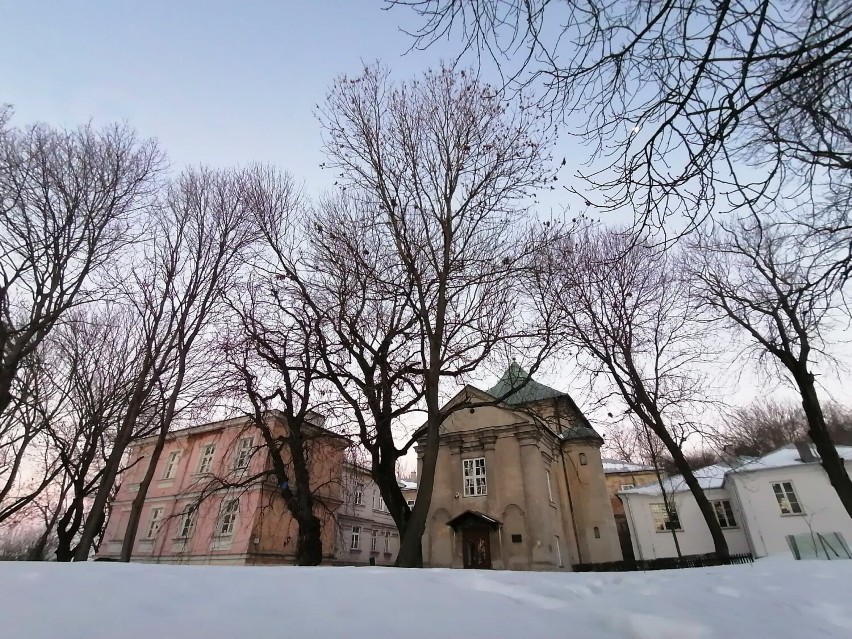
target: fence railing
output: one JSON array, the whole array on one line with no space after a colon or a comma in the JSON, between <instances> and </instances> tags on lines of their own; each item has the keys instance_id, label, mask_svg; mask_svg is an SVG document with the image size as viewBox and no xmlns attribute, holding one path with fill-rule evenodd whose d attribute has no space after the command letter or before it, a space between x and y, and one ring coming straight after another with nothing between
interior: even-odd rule
<instances>
[{"instance_id":1,"label":"fence railing","mask_svg":"<svg viewBox=\"0 0 852 639\"><path fill-rule=\"evenodd\" d=\"M674 569L703 567L752 563L754 559L750 553L736 554L721 558L712 553L703 555L692 555L680 557L661 558L641 561L637 560L626 560L614 562L577 564L572 567L575 572L618 572Z\"/></svg>"}]
</instances>

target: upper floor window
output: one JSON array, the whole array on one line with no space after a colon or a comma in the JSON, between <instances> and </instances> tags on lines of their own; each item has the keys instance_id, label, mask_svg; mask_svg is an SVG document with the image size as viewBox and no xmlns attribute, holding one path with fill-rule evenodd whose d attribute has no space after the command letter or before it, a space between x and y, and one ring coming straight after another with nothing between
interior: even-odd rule
<instances>
[{"instance_id":1,"label":"upper floor window","mask_svg":"<svg viewBox=\"0 0 852 639\"><path fill-rule=\"evenodd\" d=\"M241 470L247 468L252 453L253 441L251 437L239 439L235 459L234 466L235 470Z\"/></svg>"},{"instance_id":2,"label":"upper floor window","mask_svg":"<svg viewBox=\"0 0 852 639\"><path fill-rule=\"evenodd\" d=\"M481 496L487 494L485 458L476 458L472 459L463 460L464 496Z\"/></svg>"},{"instance_id":3,"label":"upper floor window","mask_svg":"<svg viewBox=\"0 0 852 639\"><path fill-rule=\"evenodd\" d=\"M209 444L202 447L201 450L197 473L202 474L210 472L215 451L215 444Z\"/></svg>"},{"instance_id":4,"label":"upper floor window","mask_svg":"<svg viewBox=\"0 0 852 639\"><path fill-rule=\"evenodd\" d=\"M674 505L667 508L666 504L662 503L652 503L650 506L656 532L664 532L672 530L681 531L681 527L678 514Z\"/></svg>"},{"instance_id":5,"label":"upper floor window","mask_svg":"<svg viewBox=\"0 0 852 639\"><path fill-rule=\"evenodd\" d=\"M161 506L152 508L146 537L150 539L154 538L158 533L162 522L163 510Z\"/></svg>"},{"instance_id":6,"label":"upper floor window","mask_svg":"<svg viewBox=\"0 0 852 639\"><path fill-rule=\"evenodd\" d=\"M585 453L579 453L579 461L580 465L587 465L587 457Z\"/></svg>"},{"instance_id":7,"label":"upper floor window","mask_svg":"<svg viewBox=\"0 0 852 639\"><path fill-rule=\"evenodd\" d=\"M163 477L163 479L171 479L175 477L179 460L181 455L180 451L173 451L168 456Z\"/></svg>"},{"instance_id":8,"label":"upper floor window","mask_svg":"<svg viewBox=\"0 0 852 639\"><path fill-rule=\"evenodd\" d=\"M363 493L364 485L360 483L355 485L354 498L354 503L357 505L364 505Z\"/></svg>"},{"instance_id":9,"label":"upper floor window","mask_svg":"<svg viewBox=\"0 0 852 639\"><path fill-rule=\"evenodd\" d=\"M795 493L792 483L788 481L772 483L772 487L782 515L797 514L803 514L803 510Z\"/></svg>"},{"instance_id":10,"label":"upper floor window","mask_svg":"<svg viewBox=\"0 0 852 639\"><path fill-rule=\"evenodd\" d=\"M236 519L239 512L239 500L236 499L224 501L217 529L218 535L224 536L233 534L235 526Z\"/></svg>"},{"instance_id":11,"label":"upper floor window","mask_svg":"<svg viewBox=\"0 0 852 639\"><path fill-rule=\"evenodd\" d=\"M546 480L548 495L550 503L554 502L552 491L551 480L550 472L546 470Z\"/></svg>"},{"instance_id":12,"label":"upper floor window","mask_svg":"<svg viewBox=\"0 0 852 639\"><path fill-rule=\"evenodd\" d=\"M360 546L360 540L361 526L353 526L351 530L351 534L350 547L351 550L359 550Z\"/></svg>"},{"instance_id":13,"label":"upper floor window","mask_svg":"<svg viewBox=\"0 0 852 639\"><path fill-rule=\"evenodd\" d=\"M737 526L731 504L729 500L715 500L711 502L717 519L722 528L732 528Z\"/></svg>"}]
</instances>

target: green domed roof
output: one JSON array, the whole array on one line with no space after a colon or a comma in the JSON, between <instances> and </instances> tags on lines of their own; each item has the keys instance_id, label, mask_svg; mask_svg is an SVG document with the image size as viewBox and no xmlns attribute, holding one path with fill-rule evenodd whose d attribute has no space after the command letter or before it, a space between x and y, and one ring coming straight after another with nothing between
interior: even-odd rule
<instances>
[{"instance_id":1,"label":"green domed roof","mask_svg":"<svg viewBox=\"0 0 852 639\"><path fill-rule=\"evenodd\" d=\"M517 405L540 400L564 396L568 394L549 387L534 380L517 363L513 361L501 378L494 386L485 392L494 397L502 397L516 388L518 390L507 397L504 402L510 405Z\"/></svg>"}]
</instances>

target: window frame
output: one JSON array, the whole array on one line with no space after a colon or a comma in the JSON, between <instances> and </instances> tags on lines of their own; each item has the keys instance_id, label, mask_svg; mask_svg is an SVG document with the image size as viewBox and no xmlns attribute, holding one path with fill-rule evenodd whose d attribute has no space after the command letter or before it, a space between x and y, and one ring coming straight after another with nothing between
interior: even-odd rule
<instances>
[{"instance_id":1,"label":"window frame","mask_svg":"<svg viewBox=\"0 0 852 639\"><path fill-rule=\"evenodd\" d=\"M411 509L413 509L415 504L415 500L411 499L407 500L406 499L408 507Z\"/></svg>"},{"instance_id":2,"label":"window frame","mask_svg":"<svg viewBox=\"0 0 852 639\"><path fill-rule=\"evenodd\" d=\"M733 529L739 527L730 499L716 499L710 501L716 517L717 521L722 529ZM721 519L724 518L725 524ZM720 513L723 517L720 518Z\"/></svg>"},{"instance_id":3,"label":"window frame","mask_svg":"<svg viewBox=\"0 0 852 639\"><path fill-rule=\"evenodd\" d=\"M161 480L169 480L174 479L177 473L177 469L181 456L181 450L176 450L170 452L166 460L163 476L162 476Z\"/></svg>"},{"instance_id":4,"label":"window frame","mask_svg":"<svg viewBox=\"0 0 852 639\"><path fill-rule=\"evenodd\" d=\"M363 506L364 504L363 494L364 488L364 483L356 483L354 493L354 505Z\"/></svg>"},{"instance_id":5,"label":"window frame","mask_svg":"<svg viewBox=\"0 0 852 639\"><path fill-rule=\"evenodd\" d=\"M485 457L477 457L462 460L463 468L463 493L464 497L476 497L487 496L487 471Z\"/></svg>"},{"instance_id":6,"label":"window frame","mask_svg":"<svg viewBox=\"0 0 852 639\"><path fill-rule=\"evenodd\" d=\"M627 484L621 484L620 489L621 490L629 490L635 488L635 484L629 483Z\"/></svg>"},{"instance_id":7,"label":"window frame","mask_svg":"<svg viewBox=\"0 0 852 639\"><path fill-rule=\"evenodd\" d=\"M780 511L780 516L801 516L806 514L801 501L798 497L792 480L781 480L771 482L771 487L778 506ZM790 512L784 512L784 506L782 502L782 497L790 507ZM779 494L775 487L781 487L782 494ZM798 513L793 508L793 503L798 509ZM789 487L789 491L785 488L785 484ZM792 500L789 498L792 494Z\"/></svg>"},{"instance_id":8,"label":"window frame","mask_svg":"<svg viewBox=\"0 0 852 639\"><path fill-rule=\"evenodd\" d=\"M390 546L391 532L389 531L385 531L384 536L384 552L385 554L389 554L391 553Z\"/></svg>"},{"instance_id":9,"label":"window frame","mask_svg":"<svg viewBox=\"0 0 852 639\"><path fill-rule=\"evenodd\" d=\"M374 553L379 551L377 549L378 531L374 528L371 532L370 540L370 551Z\"/></svg>"},{"instance_id":10,"label":"window frame","mask_svg":"<svg viewBox=\"0 0 852 639\"><path fill-rule=\"evenodd\" d=\"M162 515L164 511L164 508L160 506L151 507L149 518L149 522L145 539L155 539L161 528L163 520Z\"/></svg>"},{"instance_id":11,"label":"window frame","mask_svg":"<svg viewBox=\"0 0 852 639\"><path fill-rule=\"evenodd\" d=\"M660 533L669 533L673 530L676 532L683 532L682 526L677 509L676 504L669 504L656 502L649 504L653 525L654 523L655 532ZM662 521L657 517L659 510L654 507L661 507L666 519ZM671 522L673 513L675 522ZM661 522L663 526L662 529L658 526ZM672 523L676 524L676 527L671 527Z\"/></svg>"},{"instance_id":12,"label":"window frame","mask_svg":"<svg viewBox=\"0 0 852 639\"><path fill-rule=\"evenodd\" d=\"M232 498L234 499L223 500L221 507L219 518L216 525L216 537L228 537L233 536L240 507L239 502L239 498Z\"/></svg>"},{"instance_id":13,"label":"window frame","mask_svg":"<svg viewBox=\"0 0 852 639\"><path fill-rule=\"evenodd\" d=\"M198 507L188 507L184 509L178 536L181 539L187 539L191 538L194 532L197 523Z\"/></svg>"},{"instance_id":14,"label":"window frame","mask_svg":"<svg viewBox=\"0 0 852 639\"><path fill-rule=\"evenodd\" d=\"M352 526L350 536L350 551L360 551L360 544L361 526Z\"/></svg>"},{"instance_id":15,"label":"window frame","mask_svg":"<svg viewBox=\"0 0 852 639\"><path fill-rule=\"evenodd\" d=\"M200 452L199 462L197 467L196 474L205 474L210 472L212 465L216 447L215 443L210 443L201 447Z\"/></svg>"},{"instance_id":16,"label":"window frame","mask_svg":"<svg viewBox=\"0 0 852 639\"><path fill-rule=\"evenodd\" d=\"M254 447L254 442L253 437L249 436L250 437L243 437L238 440L236 453L234 457L234 462L233 469L236 471L247 470L250 464L252 451Z\"/></svg>"},{"instance_id":17,"label":"window frame","mask_svg":"<svg viewBox=\"0 0 852 639\"><path fill-rule=\"evenodd\" d=\"M554 501L551 480L551 475L549 470L545 470L546 476L546 481L548 493L549 500L550 504L554 504Z\"/></svg>"}]
</instances>

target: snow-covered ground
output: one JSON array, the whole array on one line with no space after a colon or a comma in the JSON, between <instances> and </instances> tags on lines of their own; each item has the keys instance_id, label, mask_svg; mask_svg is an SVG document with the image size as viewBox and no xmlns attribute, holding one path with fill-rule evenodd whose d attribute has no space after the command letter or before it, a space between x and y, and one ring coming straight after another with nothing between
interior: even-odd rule
<instances>
[{"instance_id":1,"label":"snow-covered ground","mask_svg":"<svg viewBox=\"0 0 852 639\"><path fill-rule=\"evenodd\" d=\"M669 639L763 637L852 637L852 561L837 562L765 560L752 565L642 573L571 574L365 568L262 568L108 564L0 563L0 637L7 639L149 639L386 638L401 639L432 638L606 638Z\"/></svg>"}]
</instances>

